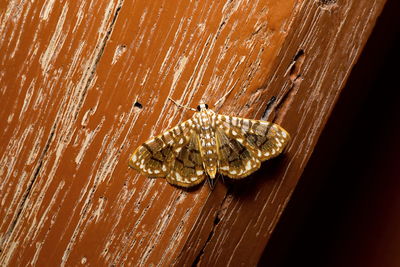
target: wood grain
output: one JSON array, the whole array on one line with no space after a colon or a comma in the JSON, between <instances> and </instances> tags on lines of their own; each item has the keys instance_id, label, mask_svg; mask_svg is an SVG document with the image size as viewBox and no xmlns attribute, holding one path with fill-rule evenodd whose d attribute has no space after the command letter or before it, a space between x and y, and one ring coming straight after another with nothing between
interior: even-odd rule
<instances>
[{"instance_id":1,"label":"wood grain","mask_svg":"<svg viewBox=\"0 0 400 267\"><path fill-rule=\"evenodd\" d=\"M0 91L2 107L0 111L1 143L0 159L1 241L0 261L1 265L167 265L255 265L296 184L345 81L364 44L385 1L331 1L259 0L249 3L243 0L225 1L116 1L77 1L64 3L49 1L12 1L1 4L0 27ZM129 155L142 142L192 115L191 111L179 108L169 101L168 96L194 108L202 99L212 106L232 87L232 92L214 110L224 114L260 118L270 97L277 96L277 104L270 118L283 125L292 135L293 139L285 155L270 162L250 178L236 183L230 181L220 182L213 191L204 186L192 191L184 191L168 185L164 179L146 179L127 167Z\"/></svg>"}]
</instances>

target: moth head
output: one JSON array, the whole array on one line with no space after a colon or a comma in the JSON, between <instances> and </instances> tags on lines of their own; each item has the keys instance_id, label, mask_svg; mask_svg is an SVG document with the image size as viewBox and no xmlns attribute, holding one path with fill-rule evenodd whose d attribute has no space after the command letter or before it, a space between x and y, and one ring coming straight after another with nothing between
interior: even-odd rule
<instances>
[{"instance_id":1,"label":"moth head","mask_svg":"<svg viewBox=\"0 0 400 267\"><path fill-rule=\"evenodd\" d=\"M200 111L204 109L208 109L208 104L201 104L197 106L197 110Z\"/></svg>"}]
</instances>

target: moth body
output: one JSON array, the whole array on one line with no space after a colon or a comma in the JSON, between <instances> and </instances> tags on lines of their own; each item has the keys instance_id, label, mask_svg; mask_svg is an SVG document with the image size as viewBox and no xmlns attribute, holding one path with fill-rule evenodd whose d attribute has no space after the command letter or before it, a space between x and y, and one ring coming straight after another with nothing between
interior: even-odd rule
<instances>
[{"instance_id":1,"label":"moth body","mask_svg":"<svg viewBox=\"0 0 400 267\"><path fill-rule=\"evenodd\" d=\"M202 159L204 169L210 178L214 179L216 175L218 166L218 150L216 137L215 132L215 128L216 124L215 119L215 113L204 105L199 105L200 111L196 112L194 116L194 121L198 123L196 129L198 136L198 143L200 150L200 155Z\"/></svg>"}]
</instances>

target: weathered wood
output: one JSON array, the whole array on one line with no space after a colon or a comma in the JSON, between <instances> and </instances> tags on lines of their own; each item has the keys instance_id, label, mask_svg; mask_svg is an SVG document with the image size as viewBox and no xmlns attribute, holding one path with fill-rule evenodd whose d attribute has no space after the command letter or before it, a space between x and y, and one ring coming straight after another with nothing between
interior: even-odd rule
<instances>
[{"instance_id":1,"label":"weathered wood","mask_svg":"<svg viewBox=\"0 0 400 267\"><path fill-rule=\"evenodd\" d=\"M283 87L282 92L288 92L282 108L278 109L278 123L284 117L283 124L294 137L284 158L269 163L270 167L266 166L265 170L254 175L256 182L233 189L225 196L229 201L228 207L216 208L216 215L225 209L224 216L213 228L213 232L208 238L201 251L192 252L191 248L198 244L199 236L208 236L208 232L203 233L199 225L196 225L181 255L178 265L189 264L197 258L199 264L204 266L213 265L256 265L269 237L299 178L337 98L374 25L376 20L382 9L385 1L366 2L344 1L321 1L316 3L302 2L296 6L298 14L280 52L275 69L268 84L268 91ZM293 54L295 63L290 64Z\"/></svg>"},{"instance_id":2,"label":"weathered wood","mask_svg":"<svg viewBox=\"0 0 400 267\"><path fill-rule=\"evenodd\" d=\"M201 265L256 265L268 239L300 176L337 98L375 23L376 19L382 10L385 1L364 2L350 1L321 1L316 3L302 2L297 5L298 11L293 27L278 57L281 61L277 63L268 86L268 91L283 87L282 91L290 91L289 95L285 101L287 106L278 110L278 120L284 115L284 125L294 137L285 156L268 169L255 175L257 182L245 187L239 186L226 194L232 198L222 220L214 226L214 233L209 237L200 254L194 255L189 248L196 244L199 236L204 235L198 226L193 231L179 261L180 264L192 262L196 257ZM294 60L300 59L301 68L293 67L289 68L294 72L288 78L285 74L293 54L299 55ZM217 208L215 213L219 213L222 208Z\"/></svg>"},{"instance_id":3,"label":"weathered wood","mask_svg":"<svg viewBox=\"0 0 400 267\"><path fill-rule=\"evenodd\" d=\"M1 142L0 160L1 238L0 264L65 265L89 264L94 265L171 265L223 265L255 265L309 157L349 72L361 50L385 1L328 1L260 0L249 3L243 0L229 1L115 1L82 1L60 3L55 1L37 2L24 1L7 3L0 17L0 48L1 52L0 89L2 108L0 112ZM204 186L192 191L184 191L168 185L163 179L151 180L141 176L127 167L129 155L143 141L192 115L190 111L176 107L167 97L171 97L187 105L194 106L203 99L211 105L233 87L233 92L213 110L222 113L260 119L270 97L277 96L275 111L270 117L288 130L293 138L285 155L267 163L251 178L237 182L218 183L213 191Z\"/></svg>"}]
</instances>

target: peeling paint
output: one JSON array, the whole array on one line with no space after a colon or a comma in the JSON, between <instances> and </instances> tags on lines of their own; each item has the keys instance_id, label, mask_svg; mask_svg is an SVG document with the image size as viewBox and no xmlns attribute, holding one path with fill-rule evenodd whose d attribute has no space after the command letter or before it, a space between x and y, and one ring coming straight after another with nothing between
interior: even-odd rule
<instances>
[{"instance_id":1,"label":"peeling paint","mask_svg":"<svg viewBox=\"0 0 400 267\"><path fill-rule=\"evenodd\" d=\"M59 54L60 50L63 45L65 41L66 36L67 35L63 34L63 30L68 10L68 3L64 3L66 4L63 7L62 12L59 17L59 19L53 34L48 45L47 44L47 48L40 58L40 62L42 70L44 75L48 72L51 67L50 64L53 59Z\"/></svg>"},{"instance_id":2,"label":"peeling paint","mask_svg":"<svg viewBox=\"0 0 400 267\"><path fill-rule=\"evenodd\" d=\"M55 0L47 0L43 5L41 10L40 13L39 17L43 20L48 20L50 14L53 10L53 8Z\"/></svg>"}]
</instances>

